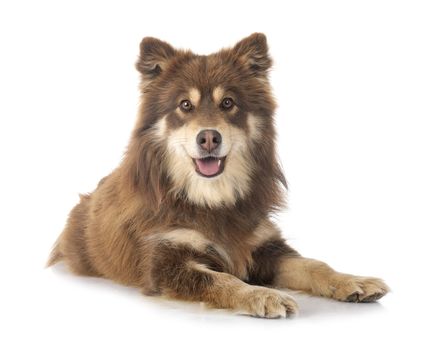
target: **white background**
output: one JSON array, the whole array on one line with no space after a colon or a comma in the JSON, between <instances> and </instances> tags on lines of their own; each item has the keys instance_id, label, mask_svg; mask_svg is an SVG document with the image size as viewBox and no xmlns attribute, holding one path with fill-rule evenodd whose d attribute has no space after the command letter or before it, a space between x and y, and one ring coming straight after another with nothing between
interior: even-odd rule
<instances>
[{"instance_id":1,"label":"white background","mask_svg":"<svg viewBox=\"0 0 421 350\"><path fill-rule=\"evenodd\" d=\"M420 296L419 254L421 179L420 153L421 83L421 10L417 1L190 1L132 1L1 1L0 6L0 201L1 205L0 238L1 279L0 310L0 349L164 349L265 348L302 349L306 346L318 349L420 348L419 330ZM386 280L394 291L377 304L349 304L298 296L301 314L291 320L263 320L203 309L199 306L142 297L137 290L119 286L107 281L72 276L62 267L43 269L50 247L62 229L68 212L78 200L77 194L92 190L100 178L112 170L121 158L134 122L138 103L138 75L134 68L140 40L145 36L155 36L204 55L229 45L257 30L266 33L275 63L271 77L279 106L277 114L279 152L290 184L289 209L278 218L285 235L303 255L325 260L340 271L378 276Z\"/></svg>"}]
</instances>

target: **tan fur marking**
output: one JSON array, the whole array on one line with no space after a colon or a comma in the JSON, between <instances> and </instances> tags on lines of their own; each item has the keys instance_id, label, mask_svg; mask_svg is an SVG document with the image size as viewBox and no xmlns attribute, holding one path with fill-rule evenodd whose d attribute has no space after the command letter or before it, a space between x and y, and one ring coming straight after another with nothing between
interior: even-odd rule
<instances>
[{"instance_id":1,"label":"tan fur marking","mask_svg":"<svg viewBox=\"0 0 421 350\"><path fill-rule=\"evenodd\" d=\"M182 229L178 229L166 233L160 234L155 235L160 240L169 240L175 243L182 244L187 244L198 250L204 250L206 246L211 242L205 238L201 234L194 230Z\"/></svg>"},{"instance_id":2,"label":"tan fur marking","mask_svg":"<svg viewBox=\"0 0 421 350\"><path fill-rule=\"evenodd\" d=\"M182 118L182 119L186 117L186 114L181 111L180 108L177 108L175 111L175 112L178 116L178 117Z\"/></svg>"},{"instance_id":3,"label":"tan fur marking","mask_svg":"<svg viewBox=\"0 0 421 350\"><path fill-rule=\"evenodd\" d=\"M373 301L372 297L378 299L387 293L389 289L383 281L377 278L356 276L337 272L325 263L317 260L298 257L288 257L281 260L278 275L275 282L277 286L291 289L305 291L314 295L328 297L343 301Z\"/></svg>"},{"instance_id":4,"label":"tan fur marking","mask_svg":"<svg viewBox=\"0 0 421 350\"><path fill-rule=\"evenodd\" d=\"M235 104L234 107L230 110L227 112L229 116L233 116L236 115L237 111L238 113L238 108Z\"/></svg>"},{"instance_id":5,"label":"tan fur marking","mask_svg":"<svg viewBox=\"0 0 421 350\"><path fill-rule=\"evenodd\" d=\"M251 114L250 113L247 117L247 121L250 138L255 141L261 140L262 136L263 128L263 124L261 120L257 117Z\"/></svg>"},{"instance_id":6,"label":"tan fur marking","mask_svg":"<svg viewBox=\"0 0 421 350\"><path fill-rule=\"evenodd\" d=\"M201 95L200 91L196 88L191 88L189 91L189 98L192 104L197 107L199 105L201 97Z\"/></svg>"},{"instance_id":7,"label":"tan fur marking","mask_svg":"<svg viewBox=\"0 0 421 350\"><path fill-rule=\"evenodd\" d=\"M218 104L219 103L220 103L222 99L224 94L224 89L220 86L218 86L214 88L212 95L214 102Z\"/></svg>"},{"instance_id":8,"label":"tan fur marking","mask_svg":"<svg viewBox=\"0 0 421 350\"><path fill-rule=\"evenodd\" d=\"M165 137L167 130L167 122L166 117L167 117L166 115L160 119L153 127L156 135L157 136L162 139Z\"/></svg>"}]
</instances>

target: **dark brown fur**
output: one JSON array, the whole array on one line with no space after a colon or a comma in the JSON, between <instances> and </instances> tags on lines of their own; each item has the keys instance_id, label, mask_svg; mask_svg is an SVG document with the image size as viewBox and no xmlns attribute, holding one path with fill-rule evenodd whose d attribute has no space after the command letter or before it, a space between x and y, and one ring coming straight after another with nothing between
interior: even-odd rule
<instances>
[{"instance_id":1,"label":"dark brown fur","mask_svg":"<svg viewBox=\"0 0 421 350\"><path fill-rule=\"evenodd\" d=\"M260 285L273 285L277 271L273 268L282 257L289 256L298 256L297 252L286 244L284 240L280 238L276 239L272 239L265 242L254 250L252 254L253 264L250 270L248 283Z\"/></svg>"},{"instance_id":2,"label":"dark brown fur","mask_svg":"<svg viewBox=\"0 0 421 350\"><path fill-rule=\"evenodd\" d=\"M137 287L149 294L162 294L188 300L204 301L213 306L231 308L262 316L274 317L295 311L294 303L269 288L253 289L243 281L261 285L287 284L288 278L279 281L278 265L290 257L300 256L284 242L276 228L272 229L278 238L271 236L259 243L254 233L273 211L284 205L282 183L286 189L286 180L276 159L273 119L275 105L266 76L271 65L265 35L253 34L233 47L208 56L196 55L189 51L180 51L157 39L146 38L142 41L140 57L136 66L142 76L142 101L138 120L131 137L126 154L119 167L100 182L92 194L81 196L80 202L71 212L65 229L57 242L49 261L50 265L62 260L77 274L109 278L120 283ZM244 197L239 196L234 204L209 207L191 203L182 189L175 191L163 159L166 153L165 145L157 140L152 128L166 115L168 128L176 130L186 122L176 111L179 98L193 86L201 92L203 103L195 118L206 125L210 116L221 114L211 100L212 91L219 85L234 95L239 109L232 115L219 117L225 122L250 134L247 116L252 113L258 119L264 133L262 139L250 148L252 173L250 190ZM159 235L179 228L197 232L206 244L204 249L185 242L170 241ZM264 300L267 305L260 311L260 300Z\"/></svg>"}]
</instances>

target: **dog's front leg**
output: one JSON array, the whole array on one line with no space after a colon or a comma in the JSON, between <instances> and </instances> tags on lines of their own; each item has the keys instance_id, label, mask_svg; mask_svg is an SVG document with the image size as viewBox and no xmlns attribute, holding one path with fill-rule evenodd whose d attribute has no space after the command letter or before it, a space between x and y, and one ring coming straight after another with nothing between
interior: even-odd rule
<instances>
[{"instance_id":1,"label":"dog's front leg","mask_svg":"<svg viewBox=\"0 0 421 350\"><path fill-rule=\"evenodd\" d=\"M380 279L371 277L364 277L341 273L337 272L325 263L317 260L304 258L297 256L283 256L278 263L278 270L275 276L274 284L278 287L304 291L314 295L327 297L342 301L355 302L372 302L381 298L389 291L389 287Z\"/></svg>"},{"instance_id":2,"label":"dog's front leg","mask_svg":"<svg viewBox=\"0 0 421 350\"><path fill-rule=\"evenodd\" d=\"M191 301L205 302L209 307L231 309L237 312L254 316L271 318L284 317L297 311L297 305L293 298L281 291L260 286L253 286L246 283L234 276L225 272L225 262L223 256L219 255L216 249L210 245L203 246L199 244L188 244L177 242L163 241L154 248L154 256L151 266L151 277L155 291L159 294L173 298Z\"/></svg>"}]
</instances>

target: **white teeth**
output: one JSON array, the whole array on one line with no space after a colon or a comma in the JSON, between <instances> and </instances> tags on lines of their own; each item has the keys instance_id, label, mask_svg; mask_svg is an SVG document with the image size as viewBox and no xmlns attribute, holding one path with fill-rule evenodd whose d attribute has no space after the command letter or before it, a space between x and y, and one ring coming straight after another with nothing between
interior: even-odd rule
<instances>
[{"instance_id":1,"label":"white teeth","mask_svg":"<svg viewBox=\"0 0 421 350\"><path fill-rule=\"evenodd\" d=\"M221 160L218 160L218 166L219 168L221 164Z\"/></svg>"}]
</instances>

